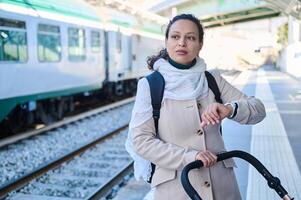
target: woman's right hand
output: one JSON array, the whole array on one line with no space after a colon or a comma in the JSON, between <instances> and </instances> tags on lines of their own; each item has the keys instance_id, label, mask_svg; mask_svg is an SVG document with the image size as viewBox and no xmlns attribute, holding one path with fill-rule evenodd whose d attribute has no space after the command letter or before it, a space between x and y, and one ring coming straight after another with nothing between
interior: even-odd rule
<instances>
[{"instance_id":1,"label":"woman's right hand","mask_svg":"<svg viewBox=\"0 0 301 200\"><path fill-rule=\"evenodd\" d=\"M212 103L206 107L201 116L201 126L204 127L211 124L212 125L219 123L225 118L229 116L232 112L232 107L230 106L225 106L224 104L216 103Z\"/></svg>"},{"instance_id":2,"label":"woman's right hand","mask_svg":"<svg viewBox=\"0 0 301 200\"><path fill-rule=\"evenodd\" d=\"M210 167L214 165L217 161L217 156L209 151L207 150L203 150L205 151L199 151L196 156L196 160L201 160L203 163L205 168L206 167Z\"/></svg>"}]
</instances>

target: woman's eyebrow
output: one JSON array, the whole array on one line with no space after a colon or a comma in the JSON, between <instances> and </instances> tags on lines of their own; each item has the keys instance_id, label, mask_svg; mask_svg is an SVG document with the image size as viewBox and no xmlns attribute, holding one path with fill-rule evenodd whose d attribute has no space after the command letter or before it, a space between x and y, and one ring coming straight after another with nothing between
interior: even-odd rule
<instances>
[{"instance_id":1,"label":"woman's eyebrow","mask_svg":"<svg viewBox=\"0 0 301 200\"><path fill-rule=\"evenodd\" d=\"M187 32L189 33L185 33L188 34L197 34L194 32Z\"/></svg>"},{"instance_id":2,"label":"woman's eyebrow","mask_svg":"<svg viewBox=\"0 0 301 200\"><path fill-rule=\"evenodd\" d=\"M194 32L189 32L187 33L183 33L186 34L192 34L196 35L196 33ZM176 31L171 31L171 33L180 33L182 32Z\"/></svg>"}]
</instances>

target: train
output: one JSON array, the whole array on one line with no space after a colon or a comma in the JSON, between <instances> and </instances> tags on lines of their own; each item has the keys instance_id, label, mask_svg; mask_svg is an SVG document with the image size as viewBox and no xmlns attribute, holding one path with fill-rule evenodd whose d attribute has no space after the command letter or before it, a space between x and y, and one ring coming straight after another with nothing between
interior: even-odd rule
<instances>
[{"instance_id":1,"label":"train","mask_svg":"<svg viewBox=\"0 0 301 200\"><path fill-rule=\"evenodd\" d=\"M131 94L135 92L138 79L144 76L147 72L146 57L157 52L163 46L164 36L162 29L162 23L155 20L147 19L115 9L107 8L105 14L81 0L1 0L0 5L0 138L6 132L17 132L35 124L48 124L61 119L74 110L74 107L84 99L97 97L111 97Z\"/></svg>"}]
</instances>

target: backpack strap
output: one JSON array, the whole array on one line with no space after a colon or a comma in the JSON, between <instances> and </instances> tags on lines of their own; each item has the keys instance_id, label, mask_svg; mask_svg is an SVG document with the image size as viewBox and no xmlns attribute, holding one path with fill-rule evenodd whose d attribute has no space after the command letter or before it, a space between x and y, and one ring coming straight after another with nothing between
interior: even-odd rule
<instances>
[{"instance_id":1,"label":"backpack strap","mask_svg":"<svg viewBox=\"0 0 301 200\"><path fill-rule=\"evenodd\" d=\"M216 81L214 77L210 72L206 71L205 70L205 74L208 84L208 86L212 92L213 92L215 96L215 100L219 103L223 104L223 102L221 98L221 94Z\"/></svg>"},{"instance_id":2,"label":"backpack strap","mask_svg":"<svg viewBox=\"0 0 301 200\"><path fill-rule=\"evenodd\" d=\"M153 110L153 117L155 122L156 134L158 133L158 121L160 117L161 101L162 103L163 93L164 93L165 81L163 77L160 72L156 71L154 71L154 72L147 76L146 77L146 78L148 81L150 89L151 98L151 102Z\"/></svg>"},{"instance_id":3,"label":"backpack strap","mask_svg":"<svg viewBox=\"0 0 301 200\"><path fill-rule=\"evenodd\" d=\"M214 94L216 102L223 104L223 102L221 98L221 94L216 81L214 77L210 72L206 71L205 70L205 74L208 84L208 86L210 89ZM222 136L222 126L220 126L220 132Z\"/></svg>"},{"instance_id":4,"label":"backpack strap","mask_svg":"<svg viewBox=\"0 0 301 200\"><path fill-rule=\"evenodd\" d=\"M163 76L158 71L154 71L154 72L147 76L146 77L147 80L149 84L151 97L151 102L153 110L153 116L155 125L156 135L158 135L158 124L160 116L161 103L162 101L165 85L165 81ZM146 181L149 183L151 183L153 175L155 171L155 164L151 163L151 174L148 180Z\"/></svg>"}]
</instances>

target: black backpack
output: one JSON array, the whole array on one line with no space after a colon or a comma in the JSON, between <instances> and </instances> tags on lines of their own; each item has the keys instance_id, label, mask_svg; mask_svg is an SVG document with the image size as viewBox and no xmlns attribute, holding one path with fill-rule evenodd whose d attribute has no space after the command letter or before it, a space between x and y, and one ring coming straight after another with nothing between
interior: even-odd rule
<instances>
[{"instance_id":1,"label":"black backpack","mask_svg":"<svg viewBox=\"0 0 301 200\"><path fill-rule=\"evenodd\" d=\"M147 76L146 77L147 80L149 84L151 97L151 102L153 110L153 115L156 133L157 136L158 134L158 123L160 116L160 110L165 86L165 82L164 78L159 71L154 71L154 72ZM212 74L207 71L205 71L205 75L208 83L208 86L213 93L214 93L216 102L221 103L223 103L221 99L221 94L215 79ZM155 171L155 164L151 163L151 175L147 181L149 183L151 183L152 178Z\"/></svg>"}]
</instances>

